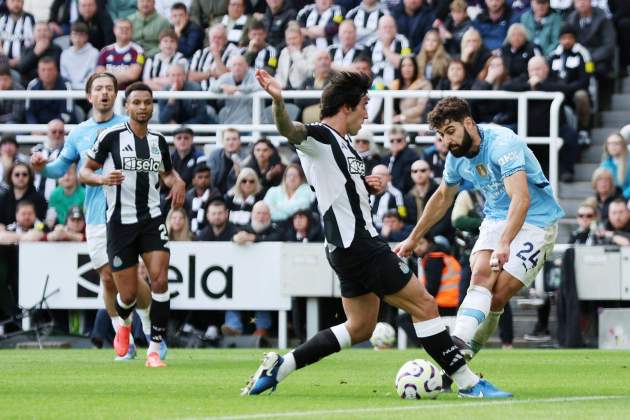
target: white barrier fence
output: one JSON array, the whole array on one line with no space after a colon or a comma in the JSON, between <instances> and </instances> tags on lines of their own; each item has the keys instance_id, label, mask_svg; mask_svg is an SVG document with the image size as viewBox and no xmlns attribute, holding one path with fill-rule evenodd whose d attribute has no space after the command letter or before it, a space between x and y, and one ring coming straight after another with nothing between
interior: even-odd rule
<instances>
[{"instance_id":1,"label":"white barrier fence","mask_svg":"<svg viewBox=\"0 0 630 420\"><path fill-rule=\"evenodd\" d=\"M558 173L558 151L562 143L558 133L563 94L558 92L457 91L370 91L370 96L382 100L383 124L365 124L364 126L374 132L378 140L382 141L383 135L393 126L394 100L404 98L422 98L439 99L449 96L456 96L468 99L517 100L517 134L526 139L528 144L541 144L549 146L549 179L554 191L557 191ZM265 100L270 100L269 95L263 91L252 93L252 124L198 124L190 125L191 129L199 136L198 143L213 143L228 126L250 134L247 139L255 139L263 133L270 136L276 144L283 140L277 134L277 130L274 124L263 124L263 113ZM551 100L549 137L527 137L527 104L529 100ZM0 99L84 99L86 94L82 91L0 91ZM185 92L155 91L154 96L155 100L166 99L218 100L234 98L229 95L206 92ZM23 133L46 132L46 124L5 124L2 128L3 132ZM321 97L321 91L284 91L285 99L312 99ZM426 124L401 124L408 131L418 133L430 133L430 127ZM180 125L174 124L152 124L151 128L168 134ZM433 142L433 136L421 136L415 139L419 145ZM117 110L122 110L122 94L117 97ZM18 138L21 143L32 143L32 137ZM66 125L66 130L71 130L75 125ZM214 136L200 136L204 134L214 134Z\"/></svg>"}]
</instances>

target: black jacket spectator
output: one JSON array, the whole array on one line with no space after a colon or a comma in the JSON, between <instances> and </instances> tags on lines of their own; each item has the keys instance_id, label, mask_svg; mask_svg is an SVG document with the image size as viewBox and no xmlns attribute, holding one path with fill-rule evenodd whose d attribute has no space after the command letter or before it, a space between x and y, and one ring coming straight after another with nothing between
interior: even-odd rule
<instances>
[{"instance_id":1,"label":"black jacket spectator","mask_svg":"<svg viewBox=\"0 0 630 420\"><path fill-rule=\"evenodd\" d=\"M444 78L440 78L434 89L437 90L451 90L451 83L446 77ZM471 90L472 85L472 81L469 79L465 79L458 90ZM433 102L431 108L432 109L434 105L433 106Z\"/></svg>"},{"instance_id":2,"label":"black jacket spectator","mask_svg":"<svg viewBox=\"0 0 630 420\"><path fill-rule=\"evenodd\" d=\"M181 52L189 61L196 51L203 48L204 33L202 27L196 23L189 20L179 36L177 51Z\"/></svg>"},{"instance_id":3,"label":"black jacket spectator","mask_svg":"<svg viewBox=\"0 0 630 420\"><path fill-rule=\"evenodd\" d=\"M483 45L480 50L476 53L472 60L466 63L467 71L467 75L471 78L476 78L481 71L484 67L486 62L492 55L491 51L486 48Z\"/></svg>"},{"instance_id":4,"label":"black jacket spectator","mask_svg":"<svg viewBox=\"0 0 630 420\"><path fill-rule=\"evenodd\" d=\"M288 23L296 19L297 14L296 9L292 7L291 0L285 0L279 10L275 12L271 10L271 8L267 7L263 22L266 26L268 35L267 38L267 42L271 45L275 46L279 52L285 45L285 31Z\"/></svg>"},{"instance_id":5,"label":"black jacket spectator","mask_svg":"<svg viewBox=\"0 0 630 420\"><path fill-rule=\"evenodd\" d=\"M419 159L418 153L412 149L408 145L395 157L390 154L386 156L382 159L382 164L388 167L391 175L391 183L405 195L413 185L413 182L410 177L411 173L410 170L412 163ZM389 164L393 158L393 164Z\"/></svg>"},{"instance_id":6,"label":"black jacket spectator","mask_svg":"<svg viewBox=\"0 0 630 420\"><path fill-rule=\"evenodd\" d=\"M587 72L584 57L580 50L585 48L578 44L575 44L572 49L566 52L560 44L549 58L550 68L550 72L558 78L566 83L566 89L568 94L564 100L571 101L574 93L580 90L588 90L590 78L590 76Z\"/></svg>"},{"instance_id":7,"label":"black jacket spectator","mask_svg":"<svg viewBox=\"0 0 630 420\"><path fill-rule=\"evenodd\" d=\"M400 4L391 12L396 21L398 34L402 34L408 39L410 46L414 53L418 53L420 49L422 41L427 31L430 30L435 19L435 16L429 5L423 4L410 15L406 14L404 1L400 1Z\"/></svg>"},{"instance_id":8,"label":"black jacket spectator","mask_svg":"<svg viewBox=\"0 0 630 420\"><path fill-rule=\"evenodd\" d=\"M24 196L19 199L15 198L15 193L13 187L0 195L0 223L7 226L15 222L15 218L17 203L24 200L27 200L33 203L36 211L37 219L44 220L48 206L43 195L36 191L35 186L31 185Z\"/></svg>"},{"instance_id":9,"label":"black jacket spectator","mask_svg":"<svg viewBox=\"0 0 630 420\"><path fill-rule=\"evenodd\" d=\"M251 234L255 235L255 242L262 242L283 241L285 234L283 229L281 225L271 222L269 226L264 230L258 233L255 232L251 225L252 224L245 226L243 230Z\"/></svg>"},{"instance_id":10,"label":"black jacket spectator","mask_svg":"<svg viewBox=\"0 0 630 420\"><path fill-rule=\"evenodd\" d=\"M481 123L494 123L502 125L510 125L516 123L517 105L516 101L504 100L473 100L471 104L475 121ZM471 86L471 90L493 90L493 86L485 80L475 80Z\"/></svg>"},{"instance_id":11,"label":"black jacket spectator","mask_svg":"<svg viewBox=\"0 0 630 420\"><path fill-rule=\"evenodd\" d=\"M541 55L540 49L528 40L521 48L515 50L508 44L503 45L501 49L501 55L508 70L509 75L511 78L519 76L527 72L527 64L530 58L536 55Z\"/></svg>"},{"instance_id":12,"label":"black jacket spectator","mask_svg":"<svg viewBox=\"0 0 630 420\"><path fill-rule=\"evenodd\" d=\"M209 119L204 101L185 99L176 99L173 104L167 99L162 99L158 101L159 107L159 122L165 124L174 121L178 124L204 124L209 123ZM197 83L189 81L185 81L182 91L200 91L201 89ZM168 92L171 88L171 85L167 85L164 90Z\"/></svg>"},{"instance_id":13,"label":"black jacket spectator","mask_svg":"<svg viewBox=\"0 0 630 420\"><path fill-rule=\"evenodd\" d=\"M472 21L468 18L458 24L455 23L451 16L448 16L445 21L444 24L445 29L451 32L452 38L445 41L444 45L448 54L452 57L458 56L461 51L461 41L464 34L472 25Z\"/></svg>"},{"instance_id":14,"label":"black jacket spectator","mask_svg":"<svg viewBox=\"0 0 630 420\"><path fill-rule=\"evenodd\" d=\"M19 72L22 76L23 81L26 83L37 77L37 68L39 60L45 57L49 57L53 58L56 64L57 68L59 68L61 54L63 50L52 42L49 47L42 53L38 55L34 50L34 46L26 49L23 53L18 64L16 65L15 70ZM45 123L49 121L48 119Z\"/></svg>"},{"instance_id":15,"label":"black jacket spectator","mask_svg":"<svg viewBox=\"0 0 630 420\"><path fill-rule=\"evenodd\" d=\"M75 122L72 100L56 99L42 99L35 100L27 99L26 104L26 121L30 124L46 124L54 119L60 119L67 123ZM58 76L52 90L72 90L70 84L61 77ZM40 79L34 79L27 85L27 90L46 90Z\"/></svg>"},{"instance_id":16,"label":"black jacket spectator","mask_svg":"<svg viewBox=\"0 0 630 420\"><path fill-rule=\"evenodd\" d=\"M615 31L613 26L611 20L606 17L605 12L597 7L593 7L590 22L580 25L582 19L577 11L572 12L567 18L567 23L571 24L578 29L577 37L577 41L589 50L591 58L595 65L595 73L599 76L608 76L612 69L613 60L616 43Z\"/></svg>"},{"instance_id":17,"label":"black jacket spectator","mask_svg":"<svg viewBox=\"0 0 630 420\"><path fill-rule=\"evenodd\" d=\"M214 233L213 227L209 225L205 227L197 234L196 239L198 241L224 241L228 242L231 241L234 235L239 232L240 229L235 225L228 221L224 228L218 235Z\"/></svg>"},{"instance_id":18,"label":"black jacket spectator","mask_svg":"<svg viewBox=\"0 0 630 420\"><path fill-rule=\"evenodd\" d=\"M608 3L613 15L613 21L617 30L619 51L620 76L624 78L627 74L627 69L630 64L630 3L626 0L609 0Z\"/></svg>"},{"instance_id":19,"label":"black jacket spectator","mask_svg":"<svg viewBox=\"0 0 630 420\"><path fill-rule=\"evenodd\" d=\"M79 15L77 21L85 23L88 27L88 40L92 46L99 50L115 42L115 39L113 31L113 21L107 12L99 12L88 21L83 16Z\"/></svg>"},{"instance_id":20,"label":"black jacket spectator","mask_svg":"<svg viewBox=\"0 0 630 420\"><path fill-rule=\"evenodd\" d=\"M318 215L312 213L308 211L299 211L288 222L287 228L284 235L284 241L291 242L322 242L324 238ZM308 230L306 236L297 232L294 226L293 219L299 215L303 215L308 218Z\"/></svg>"},{"instance_id":21,"label":"black jacket spectator","mask_svg":"<svg viewBox=\"0 0 630 420\"><path fill-rule=\"evenodd\" d=\"M404 200L405 206L407 210L407 215L404 221L409 224L415 225L419 219L418 209L423 210L427 203L429 199L438 188L439 185L432 179L430 179L428 189L424 197L420 197L418 193L415 192L413 188L404 196Z\"/></svg>"},{"instance_id":22,"label":"black jacket spectator","mask_svg":"<svg viewBox=\"0 0 630 420\"><path fill-rule=\"evenodd\" d=\"M59 25L62 29L64 34L69 34L71 22L70 23L71 15L71 9L75 3L74 7L77 7L78 1L68 0L54 0L50 7L49 22ZM100 12L104 12L106 0L97 0L97 6Z\"/></svg>"},{"instance_id":23,"label":"black jacket spectator","mask_svg":"<svg viewBox=\"0 0 630 420\"><path fill-rule=\"evenodd\" d=\"M11 124L19 124L25 122L25 105L24 100L6 99L0 99L0 123ZM6 77L7 82L12 85L9 89L0 89L4 91L11 90L24 90L24 87L19 83L11 79L10 73L7 75L0 74L0 83L2 83L2 79ZM9 72L8 67L7 68L7 72Z\"/></svg>"}]
</instances>

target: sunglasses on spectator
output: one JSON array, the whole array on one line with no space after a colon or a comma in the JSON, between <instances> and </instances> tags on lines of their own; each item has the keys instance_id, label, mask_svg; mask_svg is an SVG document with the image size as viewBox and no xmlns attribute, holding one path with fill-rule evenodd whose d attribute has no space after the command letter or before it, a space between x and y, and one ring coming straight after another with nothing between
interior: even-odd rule
<instances>
[{"instance_id":1,"label":"sunglasses on spectator","mask_svg":"<svg viewBox=\"0 0 630 420\"><path fill-rule=\"evenodd\" d=\"M244 179L240 182L243 184L248 183L255 184L255 180L251 179Z\"/></svg>"},{"instance_id":2,"label":"sunglasses on spectator","mask_svg":"<svg viewBox=\"0 0 630 420\"><path fill-rule=\"evenodd\" d=\"M17 178L18 177L28 177L28 173L26 172L14 172L12 175L12 176Z\"/></svg>"},{"instance_id":3,"label":"sunglasses on spectator","mask_svg":"<svg viewBox=\"0 0 630 420\"><path fill-rule=\"evenodd\" d=\"M390 143L404 143L405 141L405 139L403 138L392 138L391 140L390 138Z\"/></svg>"},{"instance_id":4,"label":"sunglasses on spectator","mask_svg":"<svg viewBox=\"0 0 630 420\"><path fill-rule=\"evenodd\" d=\"M414 173L419 173L417 172L424 173L429 171L429 169L427 168L424 168L420 169L412 169L411 172Z\"/></svg>"},{"instance_id":5,"label":"sunglasses on spectator","mask_svg":"<svg viewBox=\"0 0 630 420\"><path fill-rule=\"evenodd\" d=\"M592 213L582 213L577 215L578 218L593 218L595 215Z\"/></svg>"}]
</instances>

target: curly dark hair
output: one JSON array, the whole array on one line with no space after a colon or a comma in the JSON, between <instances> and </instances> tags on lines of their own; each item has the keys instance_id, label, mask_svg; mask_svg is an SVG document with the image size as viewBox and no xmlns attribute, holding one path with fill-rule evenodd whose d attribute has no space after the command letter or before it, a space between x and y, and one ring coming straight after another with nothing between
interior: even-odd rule
<instances>
[{"instance_id":1,"label":"curly dark hair","mask_svg":"<svg viewBox=\"0 0 630 420\"><path fill-rule=\"evenodd\" d=\"M331 81L324 90L321 97L321 106L320 119L333 116L337 114L341 107L345 105L354 108L358 105L362 97L366 95L371 86L372 82L370 77L362 73L351 71L340 71L333 74Z\"/></svg>"},{"instance_id":2,"label":"curly dark hair","mask_svg":"<svg viewBox=\"0 0 630 420\"><path fill-rule=\"evenodd\" d=\"M467 117L472 117L470 106L466 100L456 97L448 97L439 101L433 110L428 114L428 121L431 127L439 130L448 121L453 121L462 122Z\"/></svg>"}]
</instances>

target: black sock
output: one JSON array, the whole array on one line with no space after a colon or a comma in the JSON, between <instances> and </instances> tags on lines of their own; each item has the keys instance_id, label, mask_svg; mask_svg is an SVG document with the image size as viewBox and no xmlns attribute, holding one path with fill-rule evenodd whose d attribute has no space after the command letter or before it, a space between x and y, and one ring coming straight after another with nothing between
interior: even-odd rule
<instances>
[{"instance_id":1,"label":"black sock","mask_svg":"<svg viewBox=\"0 0 630 420\"><path fill-rule=\"evenodd\" d=\"M151 341L158 343L166 339L167 329L170 310L170 300L163 302L152 299L152 301L149 314L151 322Z\"/></svg>"},{"instance_id":2,"label":"black sock","mask_svg":"<svg viewBox=\"0 0 630 420\"><path fill-rule=\"evenodd\" d=\"M330 328L328 328L319 332L310 339L296 348L293 352L296 364L296 369L299 369L308 365L312 364L329 355L337 352L341 350L339 342L337 338Z\"/></svg>"},{"instance_id":3,"label":"black sock","mask_svg":"<svg viewBox=\"0 0 630 420\"><path fill-rule=\"evenodd\" d=\"M441 332L431 336L420 338L424 348L427 352L440 366L448 375L451 375L461 367L466 365L466 362L463 356L453 342L450 336L446 330L441 331Z\"/></svg>"},{"instance_id":4,"label":"black sock","mask_svg":"<svg viewBox=\"0 0 630 420\"><path fill-rule=\"evenodd\" d=\"M118 297L115 300L115 307L119 316L123 319L123 321L127 320L135 308L136 306L136 301L135 301L127 308L123 308L120 303L120 296L116 296Z\"/></svg>"}]
</instances>

